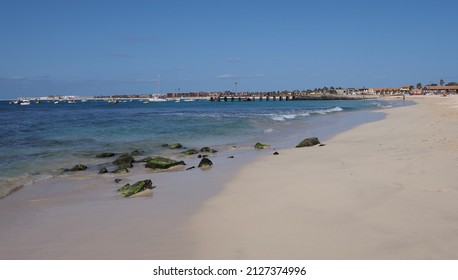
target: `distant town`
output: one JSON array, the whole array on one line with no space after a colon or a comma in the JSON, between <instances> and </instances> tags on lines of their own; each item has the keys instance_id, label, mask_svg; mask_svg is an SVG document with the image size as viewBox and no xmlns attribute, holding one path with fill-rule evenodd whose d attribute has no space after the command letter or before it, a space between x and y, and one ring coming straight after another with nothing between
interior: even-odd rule
<instances>
[{"instance_id":1,"label":"distant town","mask_svg":"<svg viewBox=\"0 0 458 280\"><path fill-rule=\"evenodd\" d=\"M231 91L217 92L207 92L203 91L195 92L175 92L163 94L159 93L141 94L131 94L101 95L91 97L87 97L67 95L51 95L43 97L23 97L10 101L10 103L26 105L32 101L38 103L42 101L55 102L53 103L66 102L72 103L79 100L84 102L90 100L102 100L115 103L119 101L132 100L139 100L145 103L163 101L194 101L200 99L214 101L232 101L237 100L241 101L262 100L284 100L329 99L352 99L375 98L382 96L411 95L427 95L438 94L443 95L454 94L458 94L458 82L453 82L445 84L442 79L438 85L433 83L423 86L420 82L416 85L404 85L400 87L372 88L357 88L327 87L303 90L283 91L253 92L235 92Z\"/></svg>"}]
</instances>

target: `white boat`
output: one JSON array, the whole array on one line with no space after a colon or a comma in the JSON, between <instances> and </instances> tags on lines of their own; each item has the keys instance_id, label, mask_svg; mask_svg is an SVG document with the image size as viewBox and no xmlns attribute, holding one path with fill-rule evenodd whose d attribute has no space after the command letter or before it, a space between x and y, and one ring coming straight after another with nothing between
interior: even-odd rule
<instances>
[{"instance_id":1,"label":"white boat","mask_svg":"<svg viewBox=\"0 0 458 280\"><path fill-rule=\"evenodd\" d=\"M60 101L56 100L55 99L54 104L58 104L59 102Z\"/></svg>"},{"instance_id":2,"label":"white boat","mask_svg":"<svg viewBox=\"0 0 458 280\"><path fill-rule=\"evenodd\" d=\"M30 100L23 100L18 104L23 105L30 105Z\"/></svg>"},{"instance_id":3,"label":"white boat","mask_svg":"<svg viewBox=\"0 0 458 280\"><path fill-rule=\"evenodd\" d=\"M148 99L148 101L153 102L164 102L168 100L164 99L163 99L156 96L152 96L154 97Z\"/></svg>"}]
</instances>

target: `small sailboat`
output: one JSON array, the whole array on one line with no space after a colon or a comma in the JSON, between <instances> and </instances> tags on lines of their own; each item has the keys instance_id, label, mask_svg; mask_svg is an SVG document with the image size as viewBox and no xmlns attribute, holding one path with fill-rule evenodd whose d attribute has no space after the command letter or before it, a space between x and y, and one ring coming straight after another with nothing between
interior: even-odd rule
<instances>
[{"instance_id":1,"label":"small sailboat","mask_svg":"<svg viewBox=\"0 0 458 280\"><path fill-rule=\"evenodd\" d=\"M22 100L19 104L24 106L25 105L30 105L30 100Z\"/></svg>"}]
</instances>

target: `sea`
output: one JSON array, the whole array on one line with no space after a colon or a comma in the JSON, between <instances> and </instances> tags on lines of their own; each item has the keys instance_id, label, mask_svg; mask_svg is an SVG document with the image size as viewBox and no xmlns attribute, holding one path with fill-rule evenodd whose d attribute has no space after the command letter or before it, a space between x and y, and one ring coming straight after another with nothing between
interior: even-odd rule
<instances>
[{"instance_id":1,"label":"sea","mask_svg":"<svg viewBox=\"0 0 458 280\"><path fill-rule=\"evenodd\" d=\"M103 152L130 153L136 150L144 156L153 155L180 156L180 152L166 148L163 144L181 143L184 147L198 149L207 146L220 151L240 148L243 152L254 150L253 146L257 142L271 145L272 149L292 148L304 138L315 136L325 140L338 133L360 124L383 119L383 113L377 112L378 109L410 105L411 103L401 100L368 99L364 100L300 101L211 102L206 100L198 100L190 102L150 102L146 104L138 100L127 100L116 103L111 103L104 101L92 101L71 103L63 102L58 103L42 101L25 106L11 104L7 101L0 101L0 199L24 185L30 185L39 180L47 180L57 176L62 176L64 168L70 168L77 163L97 167L96 155Z\"/></svg>"}]
</instances>

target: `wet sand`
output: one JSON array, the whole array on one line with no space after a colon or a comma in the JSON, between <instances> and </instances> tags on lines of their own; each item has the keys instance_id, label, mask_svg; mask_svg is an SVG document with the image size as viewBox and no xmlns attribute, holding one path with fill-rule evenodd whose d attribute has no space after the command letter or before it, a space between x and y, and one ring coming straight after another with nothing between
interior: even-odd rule
<instances>
[{"instance_id":1,"label":"wet sand","mask_svg":"<svg viewBox=\"0 0 458 280\"><path fill-rule=\"evenodd\" d=\"M185 226L186 222L199 208L204 201L220 191L223 181L228 181L241 162L247 162L252 158L236 151L236 159L229 159L224 154L216 155L211 158L215 165L211 170L204 171L197 168L198 159L185 159L189 167L195 165L194 169L188 171L150 172L140 164L125 174L106 174L100 175L89 172L78 173L71 176L42 181L25 187L0 201L0 249L0 259L184 259L189 258L193 243ZM131 183L150 178L156 187L148 196L133 198L122 198L115 190L126 183ZM115 177L123 180L117 185L114 181Z\"/></svg>"}]
</instances>

